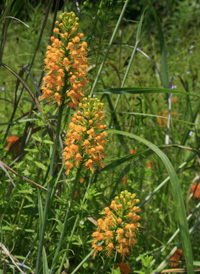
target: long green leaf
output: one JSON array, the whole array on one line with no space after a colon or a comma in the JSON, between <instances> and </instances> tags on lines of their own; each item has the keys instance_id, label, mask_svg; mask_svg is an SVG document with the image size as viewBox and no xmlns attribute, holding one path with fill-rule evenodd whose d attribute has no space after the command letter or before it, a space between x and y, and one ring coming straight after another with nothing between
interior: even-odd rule
<instances>
[{"instance_id":1,"label":"long green leaf","mask_svg":"<svg viewBox=\"0 0 200 274\"><path fill-rule=\"evenodd\" d=\"M108 130L108 133L116 134L120 134L130 138L132 138L140 142L141 142L147 146L157 154L160 158L165 166L168 173L170 177L170 179L175 210L177 222L179 226L180 230L181 238L182 242L183 250L185 256L188 273L193 274L194 272L193 263L193 259L191 243L190 238L188 225L184 203L180 184L176 173L171 163L168 158L157 146L145 139L134 134L125 132L123 131L112 130Z\"/></svg>"},{"instance_id":2,"label":"long green leaf","mask_svg":"<svg viewBox=\"0 0 200 274\"><path fill-rule=\"evenodd\" d=\"M42 200L39 190L38 192L38 206L39 220L39 236L41 234L41 230L43 219L43 209Z\"/></svg>"},{"instance_id":3,"label":"long green leaf","mask_svg":"<svg viewBox=\"0 0 200 274\"><path fill-rule=\"evenodd\" d=\"M198 97L200 98L200 95L198 94L189 93L189 94L183 91L178 90L174 90L165 88L151 87L133 87L129 88L112 88L96 91L96 93L111 94L140 94L157 93L166 93L181 94L185 96L189 96Z\"/></svg>"},{"instance_id":4,"label":"long green leaf","mask_svg":"<svg viewBox=\"0 0 200 274\"><path fill-rule=\"evenodd\" d=\"M137 49L137 47L140 41L142 32L142 26L144 15L145 9L145 7L143 11L140 19L139 22L136 35L136 40L135 45L132 52L127 68L125 72L121 86L121 88L123 88L125 84L126 80L128 76L128 74L130 70L133 60L134 57ZM120 94L119 94L116 101L115 105L115 109L116 111L119 102L120 96Z\"/></svg>"},{"instance_id":5,"label":"long green leaf","mask_svg":"<svg viewBox=\"0 0 200 274\"><path fill-rule=\"evenodd\" d=\"M46 252L44 246L43 248L43 259L42 257L43 265L43 273L48 274L49 273L48 264Z\"/></svg>"},{"instance_id":6,"label":"long green leaf","mask_svg":"<svg viewBox=\"0 0 200 274\"><path fill-rule=\"evenodd\" d=\"M158 31L158 36L160 44L161 61L162 73L163 83L165 88L169 88L169 82L167 66L167 56L165 44L164 38L160 21L152 4L153 17L154 16Z\"/></svg>"}]
</instances>

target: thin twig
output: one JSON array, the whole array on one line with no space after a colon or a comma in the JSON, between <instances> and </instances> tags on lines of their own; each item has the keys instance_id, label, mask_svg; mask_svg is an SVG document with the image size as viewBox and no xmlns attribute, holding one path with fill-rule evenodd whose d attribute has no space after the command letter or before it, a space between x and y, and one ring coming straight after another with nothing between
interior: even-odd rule
<instances>
[{"instance_id":1,"label":"thin twig","mask_svg":"<svg viewBox=\"0 0 200 274\"><path fill-rule=\"evenodd\" d=\"M162 273L187 273L187 270L182 268L178 268L176 269L167 269L160 272ZM194 269L194 272L199 272L200 270L200 268L196 268L198 269Z\"/></svg>"},{"instance_id":2,"label":"thin twig","mask_svg":"<svg viewBox=\"0 0 200 274\"><path fill-rule=\"evenodd\" d=\"M25 177L23 175L19 174L4 163L1 161L0 160L0 164L2 164L6 169L10 170L10 171L24 180L30 183L35 185L36 186L40 188L42 188L42 189L47 191L48 190L44 187Z\"/></svg>"},{"instance_id":3,"label":"thin twig","mask_svg":"<svg viewBox=\"0 0 200 274\"><path fill-rule=\"evenodd\" d=\"M1 243L0 242L0 246L3 250L5 255L6 255L10 258L12 262L17 268L20 272L20 273L25 274L21 269L16 263L14 259L12 258L14 258L10 253L8 249Z\"/></svg>"}]
</instances>

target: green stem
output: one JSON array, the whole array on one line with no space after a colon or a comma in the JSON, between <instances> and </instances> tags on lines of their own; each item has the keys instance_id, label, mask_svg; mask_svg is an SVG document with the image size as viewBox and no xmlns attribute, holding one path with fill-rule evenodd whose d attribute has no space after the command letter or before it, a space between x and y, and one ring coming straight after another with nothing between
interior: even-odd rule
<instances>
[{"instance_id":1,"label":"green stem","mask_svg":"<svg viewBox=\"0 0 200 274\"><path fill-rule=\"evenodd\" d=\"M54 165L54 161L57 148L57 146L59 138L60 131L62 118L63 108L64 104L62 104L59 108L58 116L57 125L56 133L54 143L53 149L51 157L50 168L50 176L53 176L54 168L53 170Z\"/></svg>"},{"instance_id":2,"label":"green stem","mask_svg":"<svg viewBox=\"0 0 200 274\"><path fill-rule=\"evenodd\" d=\"M71 194L70 199L68 205L68 207L65 214L65 217L62 230L61 233L57 248L54 255L52 266L50 272L51 273L53 273L55 265L55 260L61 248L63 241L64 237L65 237L67 225L68 223L68 219L71 208L72 203L76 189L76 186L79 179L82 166L80 166L77 172L75 180Z\"/></svg>"},{"instance_id":3,"label":"green stem","mask_svg":"<svg viewBox=\"0 0 200 274\"><path fill-rule=\"evenodd\" d=\"M42 225L38 249L35 274L39 274L40 260L42 256L42 252L44 237L45 232L46 224L49 208L50 203L50 199L54 186L53 171L54 173L54 161L56 153L59 136L60 132L61 124L63 109L63 103L59 108L57 125L55 139L54 143L53 148L50 165L50 174L51 178L50 182L48 186L46 198Z\"/></svg>"},{"instance_id":4,"label":"green stem","mask_svg":"<svg viewBox=\"0 0 200 274\"><path fill-rule=\"evenodd\" d=\"M94 248L82 261L74 270L71 274L72 274L76 273L85 262L93 255L94 251Z\"/></svg>"},{"instance_id":5,"label":"green stem","mask_svg":"<svg viewBox=\"0 0 200 274\"><path fill-rule=\"evenodd\" d=\"M62 268L64 263L64 259L67 257L68 257L70 245L77 225L78 224L79 216L81 212L81 211L86 199L88 191L90 188L92 182L96 175L96 171L91 177L89 181L89 183L86 190L82 201L81 200L80 212L77 216L75 221L74 224L70 237L70 238L67 245L65 255L64 253L63 259L60 265L58 273L60 273L60 272Z\"/></svg>"},{"instance_id":6,"label":"green stem","mask_svg":"<svg viewBox=\"0 0 200 274\"><path fill-rule=\"evenodd\" d=\"M69 251L70 244L72 240L72 238L74 234L76 227L78 223L79 217L79 213L76 217L76 219L73 226L70 237L69 241L66 248L65 254L63 255L62 260L59 267L58 273L61 273L61 269L62 270L65 259L68 255Z\"/></svg>"}]
</instances>

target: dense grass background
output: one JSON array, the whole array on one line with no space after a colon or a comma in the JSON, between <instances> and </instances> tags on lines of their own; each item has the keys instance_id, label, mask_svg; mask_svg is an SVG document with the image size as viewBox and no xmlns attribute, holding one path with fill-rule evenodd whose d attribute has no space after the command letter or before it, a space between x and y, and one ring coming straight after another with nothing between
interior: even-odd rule
<instances>
[{"instance_id":1,"label":"dense grass background","mask_svg":"<svg viewBox=\"0 0 200 274\"><path fill-rule=\"evenodd\" d=\"M56 7L57 1L15 1L3 1L0 5L1 9L0 26L1 30L0 105L1 171L0 176L0 222L1 240L0 273L18 273L15 264L23 263L24 267L19 265L25 273L34 273L43 218L46 191L32 184L27 179L47 188L50 182L49 168L53 146L52 133L47 127L47 123L31 95L31 91L38 99L42 80L46 47L49 43L55 19L64 11L73 10L80 19L80 32L84 33L88 44L89 74L89 84L87 93L100 98L105 105L106 125L110 129L103 170L94 176L85 172L85 184L78 186L77 198L73 202L61 251L54 261L55 265L55 273L62 273L69 259L69 273L75 273L75 269L91 251L91 235L96 226L88 220L89 216L96 220L104 207L108 206L113 197L125 189L136 194L140 200L141 214L141 228L133 251L126 261L131 266L131 273L151 273L159 267L159 271L170 267L168 253L176 246L188 253L178 267L188 268L188 274L200 267L199 200L192 197L190 186L199 181L199 109L200 105L199 94L199 48L200 10L198 1L141 1L137 4L130 1L77 1L60 4L57 12ZM62 228L63 220L75 178L76 172L67 177L62 169L61 152L66 131L73 111L65 108L63 113L60 143L57 147L54 196L52 196L44 238L41 273L48 273L53 264L53 259ZM105 267L109 266L110 273L116 273L112 268L121 259L116 257L116 262L103 256L87 259L76 273L105 273ZM37 101L55 133L58 113L55 105ZM20 150L16 153L14 147L6 151L8 136L19 136ZM167 135L167 123L171 104L170 127ZM174 233L180 228L182 232L173 238ZM22 78L30 88L23 88ZM190 230L190 237L187 236L187 224ZM14 257L15 265L10 258L11 253ZM17 77L11 73L11 69L17 73ZM136 154L130 154L131 149L135 150ZM173 89L164 91L163 87ZM77 226L71 232L75 222ZM8 16L13 16L18 19L13 19ZM169 141L165 140L169 134ZM170 90L172 95L169 100Z\"/></svg>"}]
</instances>

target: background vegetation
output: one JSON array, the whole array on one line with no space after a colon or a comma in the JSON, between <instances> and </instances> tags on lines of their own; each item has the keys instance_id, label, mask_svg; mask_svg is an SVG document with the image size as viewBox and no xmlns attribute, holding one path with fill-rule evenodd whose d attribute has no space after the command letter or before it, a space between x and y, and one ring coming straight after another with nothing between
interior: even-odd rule
<instances>
[{"instance_id":1,"label":"background vegetation","mask_svg":"<svg viewBox=\"0 0 200 274\"><path fill-rule=\"evenodd\" d=\"M40 101L45 53L56 19L64 11L74 11L79 18L79 30L84 33L88 45L89 79L87 94L100 99L104 104L104 111L108 132L108 141L105 153L104 168L93 176L89 172L84 174L84 183L77 186L77 195L72 203L61 251L54 257L62 229L64 216L69 207L69 202L76 176L75 171L67 177L63 169L62 158L63 142L73 111L66 107L63 113L60 137L55 160L54 187L45 232L39 273L51 273L47 270L54 268L53 273L118 273L114 266L121 261L120 256L113 259L101 254L92 259L91 252L92 234L95 230L95 223L104 207L109 205L113 197L126 189L140 199L141 216L141 225L133 251L125 261L131 268L131 273L160 273L173 273L166 269L173 267L169 260L177 248L183 249L184 255L178 265L183 269L187 268L190 274L194 273L193 268L200 271L199 195L195 200L190 187L199 181L199 147L200 141L199 118L200 98L199 70L200 56L199 52L200 8L199 1L124 1L120 0L84 1L4 1L0 5L1 15L0 19L1 37L0 60L0 111L0 147L1 151L0 172L0 273L18 273L17 266L25 273L35 273L43 216L47 189L50 182L49 170L54 141L53 134L56 130L58 114L58 108L53 104ZM18 136L19 140L6 151L8 136ZM41 111L46 115L47 120L41 115ZM187 236L187 225L191 237Z\"/></svg>"}]
</instances>

